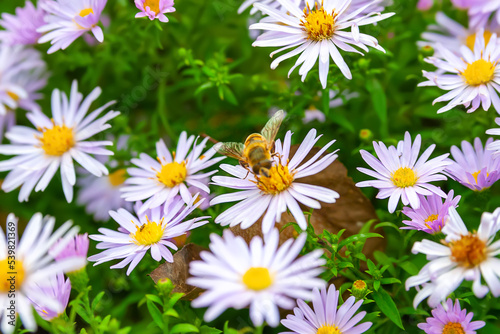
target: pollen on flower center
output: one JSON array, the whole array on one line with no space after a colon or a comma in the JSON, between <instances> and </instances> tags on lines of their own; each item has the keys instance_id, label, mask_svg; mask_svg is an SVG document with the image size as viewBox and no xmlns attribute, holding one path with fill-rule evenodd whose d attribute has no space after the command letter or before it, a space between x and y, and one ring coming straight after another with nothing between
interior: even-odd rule
<instances>
[{"instance_id":1,"label":"pollen on flower center","mask_svg":"<svg viewBox=\"0 0 500 334\"><path fill-rule=\"evenodd\" d=\"M0 293L7 293L11 290L19 290L24 280L25 273L22 262L20 260L12 261L8 261L8 257L3 260L0 260ZM16 280L9 280L12 275ZM10 288L13 284L12 289Z\"/></svg>"},{"instance_id":2,"label":"pollen on flower center","mask_svg":"<svg viewBox=\"0 0 500 334\"><path fill-rule=\"evenodd\" d=\"M460 323L448 322L444 327L442 333L443 334L465 334L465 332L461 324Z\"/></svg>"},{"instance_id":3,"label":"pollen on flower center","mask_svg":"<svg viewBox=\"0 0 500 334\"><path fill-rule=\"evenodd\" d=\"M12 92L8 91L7 90L7 95L15 101L17 101L15 102L19 101L19 96L16 94Z\"/></svg>"},{"instance_id":4,"label":"pollen on flower center","mask_svg":"<svg viewBox=\"0 0 500 334\"><path fill-rule=\"evenodd\" d=\"M463 76L467 84L471 86L477 86L488 83L493 80L494 74L496 64L482 59L480 59L466 66L468 67L462 72L462 76Z\"/></svg>"},{"instance_id":5,"label":"pollen on flower center","mask_svg":"<svg viewBox=\"0 0 500 334\"><path fill-rule=\"evenodd\" d=\"M472 174L473 178L474 177L476 184L478 183L478 176L481 172L481 170L478 171L473 173ZM489 173L486 173L486 177L490 176L489 175Z\"/></svg>"},{"instance_id":6,"label":"pollen on flower center","mask_svg":"<svg viewBox=\"0 0 500 334\"><path fill-rule=\"evenodd\" d=\"M451 251L451 259L456 262L461 266L466 268L470 268L475 267L485 260L487 256L486 242L482 240L475 234L469 233L469 234L462 236L460 240L454 241L449 244Z\"/></svg>"},{"instance_id":7,"label":"pollen on flower center","mask_svg":"<svg viewBox=\"0 0 500 334\"><path fill-rule=\"evenodd\" d=\"M179 163L175 161L162 166L161 171L157 173L157 177L160 182L167 186L171 188L183 182L187 175L186 162Z\"/></svg>"},{"instance_id":8,"label":"pollen on flower center","mask_svg":"<svg viewBox=\"0 0 500 334\"><path fill-rule=\"evenodd\" d=\"M94 14L94 12L92 8L87 8L82 10L81 10L78 15L82 17L85 17L90 14Z\"/></svg>"},{"instance_id":9,"label":"pollen on flower center","mask_svg":"<svg viewBox=\"0 0 500 334\"><path fill-rule=\"evenodd\" d=\"M336 325L324 325L319 328L318 329L316 334L342 334L342 333Z\"/></svg>"},{"instance_id":10,"label":"pollen on flower center","mask_svg":"<svg viewBox=\"0 0 500 334\"><path fill-rule=\"evenodd\" d=\"M410 187L416 184L417 180L417 178L414 171L410 168L406 167L401 167L393 173L391 179L394 185L400 188L403 188Z\"/></svg>"},{"instance_id":11,"label":"pollen on flower center","mask_svg":"<svg viewBox=\"0 0 500 334\"><path fill-rule=\"evenodd\" d=\"M246 271L246 272L243 276L243 282L249 289L259 291L268 288L272 283L272 279L268 269L263 267L252 267Z\"/></svg>"},{"instance_id":12,"label":"pollen on flower center","mask_svg":"<svg viewBox=\"0 0 500 334\"><path fill-rule=\"evenodd\" d=\"M122 185L125 182L126 178L126 170L124 169L119 169L114 172L110 174L109 174L108 178L111 185L115 187Z\"/></svg>"},{"instance_id":13,"label":"pollen on flower center","mask_svg":"<svg viewBox=\"0 0 500 334\"><path fill-rule=\"evenodd\" d=\"M160 241L163 235L164 230L166 226L163 226L163 219L158 223L153 221L149 221L148 217L146 217L147 223L143 224L144 225L137 226L137 229L135 233L130 233L130 236L135 244L140 245L148 246L156 243Z\"/></svg>"},{"instance_id":14,"label":"pollen on flower center","mask_svg":"<svg viewBox=\"0 0 500 334\"><path fill-rule=\"evenodd\" d=\"M475 43L476 37L476 33L469 35L466 39L466 45L469 49L474 50ZM486 46L487 45L493 33L487 30L484 30L483 36L485 41Z\"/></svg>"},{"instance_id":15,"label":"pollen on flower center","mask_svg":"<svg viewBox=\"0 0 500 334\"><path fill-rule=\"evenodd\" d=\"M301 24L304 28L308 35L308 39L315 41L319 41L330 38L332 37L335 31L335 22L337 14L333 11L333 9L331 13L326 12L322 4L320 8L319 3L315 2L316 6L312 10L308 4L304 10L304 19L306 20L301 20Z\"/></svg>"},{"instance_id":16,"label":"pollen on flower center","mask_svg":"<svg viewBox=\"0 0 500 334\"><path fill-rule=\"evenodd\" d=\"M44 129L41 137L38 137L41 143L43 149L47 155L56 156L60 156L71 149L75 145L73 129L65 126L67 125L55 125L49 129Z\"/></svg>"},{"instance_id":17,"label":"pollen on flower center","mask_svg":"<svg viewBox=\"0 0 500 334\"><path fill-rule=\"evenodd\" d=\"M149 9L157 14L161 13L160 12L159 4L160 0L145 0L144 3L144 8L149 7Z\"/></svg>"},{"instance_id":18,"label":"pollen on flower center","mask_svg":"<svg viewBox=\"0 0 500 334\"><path fill-rule=\"evenodd\" d=\"M257 187L263 192L268 194L275 195L287 189L292 183L294 179L294 173L289 172L288 166L284 166L280 164L273 165L269 171L269 177L263 176L256 176L257 180Z\"/></svg>"},{"instance_id":19,"label":"pollen on flower center","mask_svg":"<svg viewBox=\"0 0 500 334\"><path fill-rule=\"evenodd\" d=\"M438 214L433 214L429 216L423 221L426 222L432 222L438 219L439 215L438 217Z\"/></svg>"}]
</instances>

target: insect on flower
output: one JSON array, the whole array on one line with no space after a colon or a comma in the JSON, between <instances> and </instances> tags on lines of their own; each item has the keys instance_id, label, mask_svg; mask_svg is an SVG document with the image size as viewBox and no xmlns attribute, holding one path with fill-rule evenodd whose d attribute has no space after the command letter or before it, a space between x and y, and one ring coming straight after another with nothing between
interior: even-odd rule
<instances>
[{"instance_id":1,"label":"insect on flower","mask_svg":"<svg viewBox=\"0 0 500 334\"><path fill-rule=\"evenodd\" d=\"M214 146L215 150L220 154L228 156L239 160L240 165L249 171L251 171L256 175L261 175L269 178L269 171L272 167L273 161L271 158L273 154L272 151L274 147L274 141L285 115L283 110L278 110L266 124L260 133L254 133L248 136L244 144L242 143L231 142L219 143Z\"/></svg>"}]
</instances>

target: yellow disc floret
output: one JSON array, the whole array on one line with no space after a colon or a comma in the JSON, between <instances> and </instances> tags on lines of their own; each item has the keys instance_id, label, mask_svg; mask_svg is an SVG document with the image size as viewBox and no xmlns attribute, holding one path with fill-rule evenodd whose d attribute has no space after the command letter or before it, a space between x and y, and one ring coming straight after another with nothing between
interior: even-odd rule
<instances>
[{"instance_id":1,"label":"yellow disc floret","mask_svg":"<svg viewBox=\"0 0 500 334\"><path fill-rule=\"evenodd\" d=\"M463 236L459 240L448 243L451 250L451 259L456 262L461 266L467 268L472 268L477 266L484 261L487 257L487 253L486 242L482 240L475 234L470 233Z\"/></svg>"},{"instance_id":2,"label":"yellow disc floret","mask_svg":"<svg viewBox=\"0 0 500 334\"><path fill-rule=\"evenodd\" d=\"M495 69L496 64L482 59L478 60L466 66L468 67L461 73L466 83L471 86L479 86L488 83L493 80Z\"/></svg>"},{"instance_id":3,"label":"yellow disc floret","mask_svg":"<svg viewBox=\"0 0 500 334\"><path fill-rule=\"evenodd\" d=\"M167 164L162 165L161 171L157 173L157 177L160 182L167 186L171 188L183 182L187 175L186 162L179 163L175 161Z\"/></svg>"},{"instance_id":4,"label":"yellow disc floret","mask_svg":"<svg viewBox=\"0 0 500 334\"><path fill-rule=\"evenodd\" d=\"M87 8L82 10L81 10L78 15L82 17L85 17L90 14L94 14L94 12L92 8Z\"/></svg>"},{"instance_id":5,"label":"yellow disc floret","mask_svg":"<svg viewBox=\"0 0 500 334\"><path fill-rule=\"evenodd\" d=\"M243 276L243 282L249 289L257 291L265 289L269 287L272 283L272 279L268 269L263 267L252 267L246 271L246 272Z\"/></svg>"},{"instance_id":6,"label":"yellow disc floret","mask_svg":"<svg viewBox=\"0 0 500 334\"><path fill-rule=\"evenodd\" d=\"M401 167L393 173L392 174L391 179L394 185L400 188L403 188L410 187L416 184L417 180L418 180L416 175L414 171L410 168L406 167Z\"/></svg>"},{"instance_id":7,"label":"yellow disc floret","mask_svg":"<svg viewBox=\"0 0 500 334\"><path fill-rule=\"evenodd\" d=\"M433 214L429 216L423 221L426 222L432 222L438 219L439 215L438 217L438 214Z\"/></svg>"},{"instance_id":8,"label":"yellow disc floret","mask_svg":"<svg viewBox=\"0 0 500 334\"><path fill-rule=\"evenodd\" d=\"M257 187L263 192L268 194L275 195L287 189L292 183L294 179L294 173L290 173L288 166L284 166L280 164L274 164L269 171L269 177L263 176L262 175L256 176L257 180Z\"/></svg>"},{"instance_id":9,"label":"yellow disc floret","mask_svg":"<svg viewBox=\"0 0 500 334\"><path fill-rule=\"evenodd\" d=\"M74 137L73 129L65 126L67 125L55 125L49 129L46 128L42 130L43 132L42 136L37 138L41 141L41 146L47 155L56 156L60 156L70 150L75 144Z\"/></svg>"},{"instance_id":10,"label":"yellow disc floret","mask_svg":"<svg viewBox=\"0 0 500 334\"><path fill-rule=\"evenodd\" d=\"M145 0L144 3L144 8L149 7L149 9L157 14L161 13L160 12L159 4L160 0Z\"/></svg>"},{"instance_id":11,"label":"yellow disc floret","mask_svg":"<svg viewBox=\"0 0 500 334\"><path fill-rule=\"evenodd\" d=\"M163 224L163 219L158 223L153 221L149 221L148 217L146 217L147 222L143 225L137 226L137 229L135 233L130 233L130 236L135 244L147 246L155 244L159 242L162 238L165 227Z\"/></svg>"},{"instance_id":12,"label":"yellow disc floret","mask_svg":"<svg viewBox=\"0 0 500 334\"><path fill-rule=\"evenodd\" d=\"M443 334L465 334L465 332L461 324L460 323L448 322L444 327L442 333Z\"/></svg>"},{"instance_id":13,"label":"yellow disc floret","mask_svg":"<svg viewBox=\"0 0 500 334\"><path fill-rule=\"evenodd\" d=\"M23 267L23 263L19 260L10 260L7 258L0 260L0 294L9 293L12 289L12 291L19 290L24 280L25 276L25 272Z\"/></svg>"},{"instance_id":14,"label":"yellow disc floret","mask_svg":"<svg viewBox=\"0 0 500 334\"><path fill-rule=\"evenodd\" d=\"M116 187L121 185L125 182L126 178L126 170L124 169L120 169L108 175L109 182L110 182L112 186Z\"/></svg>"},{"instance_id":15,"label":"yellow disc floret","mask_svg":"<svg viewBox=\"0 0 500 334\"><path fill-rule=\"evenodd\" d=\"M469 35L466 40L466 45L469 49L474 50L475 43L476 37L476 33ZM485 45L487 45L492 35L492 32L485 30L483 34L484 39L485 41Z\"/></svg>"},{"instance_id":16,"label":"yellow disc floret","mask_svg":"<svg viewBox=\"0 0 500 334\"><path fill-rule=\"evenodd\" d=\"M342 333L336 325L324 325L319 328L318 329L316 334L342 334Z\"/></svg>"},{"instance_id":17,"label":"yellow disc floret","mask_svg":"<svg viewBox=\"0 0 500 334\"><path fill-rule=\"evenodd\" d=\"M304 18L301 23L308 35L308 39L315 41L319 41L330 38L332 37L335 31L335 22L337 14L333 11L333 9L331 13L326 12L322 4L320 6L316 1L315 8L311 9L308 4L304 11Z\"/></svg>"}]
</instances>

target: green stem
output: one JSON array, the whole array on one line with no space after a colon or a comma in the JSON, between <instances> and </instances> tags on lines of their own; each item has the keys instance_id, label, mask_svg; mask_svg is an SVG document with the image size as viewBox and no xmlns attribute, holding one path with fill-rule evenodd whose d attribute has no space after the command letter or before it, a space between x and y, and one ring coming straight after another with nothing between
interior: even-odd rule
<instances>
[{"instance_id":1,"label":"green stem","mask_svg":"<svg viewBox=\"0 0 500 334\"><path fill-rule=\"evenodd\" d=\"M168 121L168 111L166 107L166 103L165 98L166 98L165 91L166 85L165 80L161 80L160 83L158 91L158 100L157 111L167 134L174 141L177 137L175 133L171 127Z\"/></svg>"}]
</instances>

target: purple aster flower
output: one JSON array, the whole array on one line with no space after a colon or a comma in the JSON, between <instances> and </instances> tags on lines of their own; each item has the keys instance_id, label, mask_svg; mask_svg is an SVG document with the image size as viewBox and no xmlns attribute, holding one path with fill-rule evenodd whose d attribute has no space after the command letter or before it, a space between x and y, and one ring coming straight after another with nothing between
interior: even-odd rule
<instances>
[{"instance_id":1,"label":"purple aster flower","mask_svg":"<svg viewBox=\"0 0 500 334\"><path fill-rule=\"evenodd\" d=\"M61 250L56 253L52 249L49 253L57 260L55 261L60 261L67 258L72 258L77 257L86 259L88 251L89 245L89 241L88 234L86 233L82 235L77 235ZM57 247L57 242L56 244L53 248Z\"/></svg>"},{"instance_id":2,"label":"purple aster flower","mask_svg":"<svg viewBox=\"0 0 500 334\"><path fill-rule=\"evenodd\" d=\"M287 333L315 333L322 334L333 333L358 334L366 332L371 326L372 322L367 322L357 325L366 314L365 310L352 317L362 304L363 299L355 303L356 298L352 296L347 299L341 307L337 310L339 295L339 291L336 291L335 287L332 283L328 289L324 287L319 291L316 287L313 291L312 302L313 306L312 310L302 299L297 300L298 307L294 308L294 315L288 315L281 323L292 331Z\"/></svg>"},{"instance_id":3,"label":"purple aster flower","mask_svg":"<svg viewBox=\"0 0 500 334\"><path fill-rule=\"evenodd\" d=\"M137 8L141 11L135 15L136 18L147 17L151 20L158 19L162 22L167 22L169 21L165 14L175 12L174 4L174 0L135 0L135 4Z\"/></svg>"},{"instance_id":4,"label":"purple aster flower","mask_svg":"<svg viewBox=\"0 0 500 334\"><path fill-rule=\"evenodd\" d=\"M476 330L485 326L485 321L475 321L471 322L473 316L473 312L467 313L467 309L461 309L458 299L456 300L454 305L452 299L447 299L445 307L444 308L440 303L432 312L433 317L428 317L425 323L421 323L416 326L421 329L427 334L461 333L472 334L476 334Z\"/></svg>"},{"instance_id":5,"label":"purple aster flower","mask_svg":"<svg viewBox=\"0 0 500 334\"><path fill-rule=\"evenodd\" d=\"M45 0L40 3L42 9L49 14L45 17L46 23L36 31L45 34L39 39L39 43L45 43L50 41L52 45L48 51L49 54L61 49L64 50L75 40L87 32L91 32L98 41L102 42L104 38L102 28L98 26L101 14L108 0Z\"/></svg>"},{"instance_id":6,"label":"purple aster flower","mask_svg":"<svg viewBox=\"0 0 500 334\"><path fill-rule=\"evenodd\" d=\"M500 179L500 157L493 157L493 152L489 150L484 150L481 140L475 137L474 144L474 148L468 141L462 141L462 152L457 146L452 146L451 153L455 161L451 160L452 164L446 167L446 173L456 181L469 188L475 191L481 191L492 186L496 181ZM487 140L485 147L489 145L493 142L492 138Z\"/></svg>"},{"instance_id":7,"label":"purple aster flower","mask_svg":"<svg viewBox=\"0 0 500 334\"><path fill-rule=\"evenodd\" d=\"M421 136L417 135L412 145L410 133L406 131L404 140L398 143L397 148L393 146L386 147L384 143L380 142L379 143L373 142L375 151L379 159L376 158L371 154L364 150L360 150L362 157L374 170L370 170L365 168L357 168L363 173L376 178L378 180L363 181L356 184L359 187L374 187L380 189L377 198L382 199L389 198L388 211L393 213L397 207L400 197L404 205L410 204L415 209L420 208L420 199L418 194L428 196L434 194L445 198L446 194L439 188L429 183L434 181L447 180L446 176L440 173L451 163L447 161L448 153L427 161L435 147L435 143L426 149L419 159L419 153L421 145Z\"/></svg>"},{"instance_id":8,"label":"purple aster flower","mask_svg":"<svg viewBox=\"0 0 500 334\"><path fill-rule=\"evenodd\" d=\"M64 275L60 272L44 280L48 281L48 285L40 286L36 284L33 292L49 298L39 298L37 302L32 302L35 309L42 318L49 321L57 317L63 313L66 308L69 301L71 289L71 284L69 279L64 280ZM51 303L43 303L48 300L51 300ZM59 305L53 304L55 300Z\"/></svg>"},{"instance_id":9,"label":"purple aster flower","mask_svg":"<svg viewBox=\"0 0 500 334\"><path fill-rule=\"evenodd\" d=\"M457 208L461 196L453 197L454 193L451 189L444 201L440 196L433 194L429 196L418 195L420 200L420 206L417 210L410 207L404 207L402 213L409 217L412 220L403 220L403 222L406 226L400 229L414 229L431 234L439 233L444 226L449 216L447 210L451 207Z\"/></svg>"},{"instance_id":10,"label":"purple aster flower","mask_svg":"<svg viewBox=\"0 0 500 334\"><path fill-rule=\"evenodd\" d=\"M0 40L8 45L31 45L36 44L39 38L42 34L36 31L38 28L45 24L44 18L45 12L40 8L36 8L31 1L26 1L25 7L17 7L15 11L16 15L5 13L2 14L2 19L0 20L0 24L5 30L0 32Z\"/></svg>"}]
</instances>

